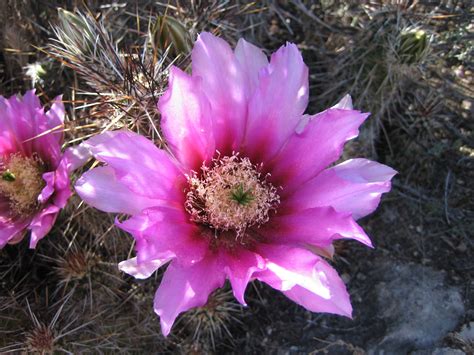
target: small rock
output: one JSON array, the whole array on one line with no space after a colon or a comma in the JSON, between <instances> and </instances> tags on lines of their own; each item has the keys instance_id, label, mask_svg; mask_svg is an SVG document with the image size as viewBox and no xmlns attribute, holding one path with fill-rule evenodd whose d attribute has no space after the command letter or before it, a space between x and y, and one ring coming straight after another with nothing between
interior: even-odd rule
<instances>
[{"instance_id":1,"label":"small rock","mask_svg":"<svg viewBox=\"0 0 474 355\"><path fill-rule=\"evenodd\" d=\"M468 111L472 109L472 102L469 100L463 100L461 104L461 106L464 110L468 110Z\"/></svg>"},{"instance_id":2,"label":"small rock","mask_svg":"<svg viewBox=\"0 0 474 355\"><path fill-rule=\"evenodd\" d=\"M454 72L456 76L460 78L464 78L465 76L464 68L462 65L454 69Z\"/></svg>"},{"instance_id":3,"label":"small rock","mask_svg":"<svg viewBox=\"0 0 474 355\"><path fill-rule=\"evenodd\" d=\"M412 352L411 355L464 355L466 354L462 351L457 349L448 348L444 347L442 348L438 348L426 350L420 350Z\"/></svg>"},{"instance_id":4,"label":"small rock","mask_svg":"<svg viewBox=\"0 0 474 355\"><path fill-rule=\"evenodd\" d=\"M458 349L446 348L436 348L432 353L432 355L464 355L466 354L462 351Z\"/></svg>"},{"instance_id":5,"label":"small rock","mask_svg":"<svg viewBox=\"0 0 474 355\"><path fill-rule=\"evenodd\" d=\"M468 324L465 324L462 328L458 335L464 342L469 343L471 342L474 343L474 321L472 321Z\"/></svg>"},{"instance_id":6,"label":"small rock","mask_svg":"<svg viewBox=\"0 0 474 355\"><path fill-rule=\"evenodd\" d=\"M457 247L456 249L460 252L463 253L467 251L467 245L463 242L461 242Z\"/></svg>"},{"instance_id":7,"label":"small rock","mask_svg":"<svg viewBox=\"0 0 474 355\"><path fill-rule=\"evenodd\" d=\"M412 351L432 348L445 337L447 333L455 329L464 313L464 304L459 290L455 287L448 286L445 282L445 273L425 266L413 264L404 264L388 261L384 261L374 269L381 275L380 280L375 286L375 290L379 317L385 321L387 328L385 334L370 347L369 354L400 354Z\"/></svg>"}]
</instances>

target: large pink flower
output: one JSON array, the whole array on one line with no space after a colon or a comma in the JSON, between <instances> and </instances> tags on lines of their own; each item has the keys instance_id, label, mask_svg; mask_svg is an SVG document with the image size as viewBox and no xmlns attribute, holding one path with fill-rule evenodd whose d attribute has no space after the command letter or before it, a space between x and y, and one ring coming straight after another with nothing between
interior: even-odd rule
<instances>
[{"instance_id":1,"label":"large pink flower","mask_svg":"<svg viewBox=\"0 0 474 355\"><path fill-rule=\"evenodd\" d=\"M167 335L179 313L205 304L210 293L228 279L238 301L245 305L244 294L249 281L256 279L266 283L309 310L351 316L351 304L344 284L336 272L320 255L332 256L332 241L341 238L351 238L371 246L370 240L355 220L376 210L381 194L390 190L390 180L396 172L392 168L364 159L355 159L327 168L340 157L345 142L358 135L358 128L368 115L352 109L349 96L334 107L314 116L304 115L308 99L308 71L296 46L289 43L272 55L270 62L260 49L243 40L239 41L234 52L225 41L203 32L199 37L192 52L192 76L175 67L171 69L169 89L158 102L162 117L161 128L169 150L159 149L145 137L126 131L107 132L91 139L81 147L107 165L86 172L76 185L76 190L87 203L104 211L129 214L130 218L116 225L135 236L137 256L119 264L122 270L138 278L147 278L160 267L170 262L155 296L154 308L161 320L162 332Z\"/></svg>"},{"instance_id":2,"label":"large pink flower","mask_svg":"<svg viewBox=\"0 0 474 355\"><path fill-rule=\"evenodd\" d=\"M0 95L0 249L8 243L12 244L20 241L29 229L31 233L30 244L31 249L50 231L60 209L64 207L71 193L66 160L62 159L61 146L63 139L63 133L64 107L59 98L55 100L50 110L45 113L38 98L33 90L28 92L21 98L13 96L7 100Z\"/></svg>"}]
</instances>

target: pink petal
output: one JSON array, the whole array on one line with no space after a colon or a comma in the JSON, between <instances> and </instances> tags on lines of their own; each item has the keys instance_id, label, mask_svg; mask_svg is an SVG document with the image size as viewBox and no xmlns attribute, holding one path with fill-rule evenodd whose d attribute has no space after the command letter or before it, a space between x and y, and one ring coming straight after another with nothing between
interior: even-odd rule
<instances>
[{"instance_id":1,"label":"pink petal","mask_svg":"<svg viewBox=\"0 0 474 355\"><path fill-rule=\"evenodd\" d=\"M204 161L212 159L215 152L215 144L212 131L212 122L209 103L202 90L202 79L199 77L191 77L176 67L172 67L170 71L169 88L161 98L158 105L160 111L162 116L161 123L164 136L176 158L185 166L190 170L198 170Z\"/></svg>"},{"instance_id":2,"label":"pink petal","mask_svg":"<svg viewBox=\"0 0 474 355\"><path fill-rule=\"evenodd\" d=\"M12 137L12 133L5 130L2 131L0 131L0 156L5 156L10 154L16 150L15 141ZM1 114L1 109L0 111L0 116Z\"/></svg>"},{"instance_id":3,"label":"pink petal","mask_svg":"<svg viewBox=\"0 0 474 355\"><path fill-rule=\"evenodd\" d=\"M38 110L42 110L43 108L39 99L37 95L36 94L35 89L31 89L33 90L28 90L23 96L21 100L25 105L33 111Z\"/></svg>"},{"instance_id":4,"label":"pink petal","mask_svg":"<svg viewBox=\"0 0 474 355\"><path fill-rule=\"evenodd\" d=\"M281 291L291 299L311 311L332 313L344 315L350 317L352 312L349 296L347 292L344 284L334 269L321 258L307 250L296 248L291 248L284 246L260 245L258 249L260 253L267 261L267 270L254 274L255 278L270 285L272 287Z\"/></svg>"},{"instance_id":5,"label":"pink petal","mask_svg":"<svg viewBox=\"0 0 474 355\"><path fill-rule=\"evenodd\" d=\"M95 158L107 164L114 169L116 178L132 191L144 197L174 201L180 205L184 202L184 195L180 186L185 180L184 176L170 158L169 154L155 146L153 142L142 136L132 132L124 130L119 131L105 132L90 139L83 144Z\"/></svg>"},{"instance_id":6,"label":"pink petal","mask_svg":"<svg viewBox=\"0 0 474 355\"><path fill-rule=\"evenodd\" d=\"M368 115L357 111L341 109L330 109L312 117L312 118L301 134L293 134L271 165L270 169L272 173L272 183L283 186L282 194L286 196L303 183L314 177L329 165L337 160L341 155L345 142L357 136L359 127Z\"/></svg>"},{"instance_id":7,"label":"pink petal","mask_svg":"<svg viewBox=\"0 0 474 355\"><path fill-rule=\"evenodd\" d=\"M340 109L353 110L352 98L351 97L349 94L346 94L337 104L331 107L333 109Z\"/></svg>"},{"instance_id":8,"label":"pink petal","mask_svg":"<svg viewBox=\"0 0 474 355\"><path fill-rule=\"evenodd\" d=\"M272 55L270 63L265 69L260 72L259 85L249 103L249 114L243 150L256 162L264 162L275 154L294 131L307 105L308 99L308 68L304 63L300 52L294 44L287 44Z\"/></svg>"},{"instance_id":9,"label":"pink petal","mask_svg":"<svg viewBox=\"0 0 474 355\"><path fill-rule=\"evenodd\" d=\"M145 279L149 277L158 269L165 264L172 258L171 254L167 260L166 258L162 259L152 260L138 263L136 257L123 261L119 263L118 268L122 271L138 279Z\"/></svg>"},{"instance_id":10,"label":"pink petal","mask_svg":"<svg viewBox=\"0 0 474 355\"><path fill-rule=\"evenodd\" d=\"M47 172L42 175L43 180L46 182L46 186L43 189L38 197L38 201L41 203L45 203L53 194L54 192L55 176L55 172Z\"/></svg>"},{"instance_id":11,"label":"pink petal","mask_svg":"<svg viewBox=\"0 0 474 355\"><path fill-rule=\"evenodd\" d=\"M27 227L30 221L28 220L20 220L12 221L2 220L0 215L0 250L7 244L14 244L20 241L24 236Z\"/></svg>"},{"instance_id":12,"label":"pink petal","mask_svg":"<svg viewBox=\"0 0 474 355\"><path fill-rule=\"evenodd\" d=\"M40 211L33 219L28 227L31 231L30 243L29 248L35 248L38 242L48 234L55 222L58 214L61 209L54 205L50 205Z\"/></svg>"},{"instance_id":13,"label":"pink petal","mask_svg":"<svg viewBox=\"0 0 474 355\"><path fill-rule=\"evenodd\" d=\"M47 121L47 125L49 129L54 129L60 126L64 123L65 114L65 110L64 105L62 101L62 95L55 98L52 105L51 106L50 110L46 113Z\"/></svg>"},{"instance_id":14,"label":"pink petal","mask_svg":"<svg viewBox=\"0 0 474 355\"><path fill-rule=\"evenodd\" d=\"M22 229L20 232L14 235L13 236L8 242L9 245L14 245L22 241L25 236L27 232L26 229Z\"/></svg>"},{"instance_id":15,"label":"pink petal","mask_svg":"<svg viewBox=\"0 0 474 355\"><path fill-rule=\"evenodd\" d=\"M156 260L166 260L174 256L179 264L188 265L196 262L202 259L208 250L208 244L206 239L200 236L198 227L194 224L189 222L188 216L184 210L176 208L160 207L157 207L144 210L140 213L122 222L115 222L118 227L132 234L136 241L136 248L139 263Z\"/></svg>"},{"instance_id":16,"label":"pink petal","mask_svg":"<svg viewBox=\"0 0 474 355\"><path fill-rule=\"evenodd\" d=\"M235 52L235 56L240 64L243 71L246 82L246 86L248 89L246 92L248 101L249 100L257 88L259 81L259 74L262 69L268 66L268 61L267 57L260 48L257 47L241 38L238 42L234 52Z\"/></svg>"},{"instance_id":17,"label":"pink petal","mask_svg":"<svg viewBox=\"0 0 474 355\"><path fill-rule=\"evenodd\" d=\"M224 252L223 256L224 270L231 284L235 298L243 305L246 305L244 298L246 288L254 273L254 272L265 269L265 261L257 254L243 249L230 252Z\"/></svg>"},{"instance_id":18,"label":"pink petal","mask_svg":"<svg viewBox=\"0 0 474 355\"><path fill-rule=\"evenodd\" d=\"M35 110L33 107L28 107L21 102L15 95L7 99L0 97L0 117L3 117L0 121L0 134L2 138L2 143L4 154L8 152L6 148L7 143L10 152L16 152L18 151L25 155L30 156L32 153L31 142L24 145L23 142L36 135L36 125L34 120Z\"/></svg>"},{"instance_id":19,"label":"pink petal","mask_svg":"<svg viewBox=\"0 0 474 355\"><path fill-rule=\"evenodd\" d=\"M192 52L192 69L193 77L198 76L202 78L202 88L210 103L212 113L214 136L216 143L216 147L222 154L227 155L233 151L238 151L241 143L245 127L245 121L247 112L246 91L246 80L240 64L227 42L209 33L204 32L199 35Z\"/></svg>"},{"instance_id":20,"label":"pink petal","mask_svg":"<svg viewBox=\"0 0 474 355\"><path fill-rule=\"evenodd\" d=\"M118 180L112 167L97 167L83 174L76 183L75 188L80 197L88 204L102 211L109 212L132 214L136 214L149 207L158 205L159 201L138 195L129 189L127 185Z\"/></svg>"},{"instance_id":21,"label":"pink petal","mask_svg":"<svg viewBox=\"0 0 474 355\"><path fill-rule=\"evenodd\" d=\"M268 223L261 229L261 233L274 243L292 244L296 243L298 244L307 243L315 246L324 248L331 244L333 240L344 238L354 239L370 247L372 246L370 239L359 225L355 222L350 213L339 213L331 207L319 207L301 210L296 213L291 213L283 215L278 214Z\"/></svg>"},{"instance_id":22,"label":"pink petal","mask_svg":"<svg viewBox=\"0 0 474 355\"><path fill-rule=\"evenodd\" d=\"M318 298L314 296L314 293L307 289L298 285L287 291L283 292L288 298L313 312L322 312L342 315L347 317L352 318L352 307L350 301L349 295L343 282L336 272L328 263L321 259L319 266L323 271L325 275L331 284L331 290L332 292L331 299Z\"/></svg>"},{"instance_id":23,"label":"pink petal","mask_svg":"<svg viewBox=\"0 0 474 355\"><path fill-rule=\"evenodd\" d=\"M61 159L61 148L53 134L44 134L45 131L42 131L43 136L37 136L31 140L32 147L31 150L40 156L43 161L49 163L49 165L52 169L56 169ZM30 142L25 143L29 144Z\"/></svg>"},{"instance_id":24,"label":"pink petal","mask_svg":"<svg viewBox=\"0 0 474 355\"><path fill-rule=\"evenodd\" d=\"M180 313L188 310L191 308L205 305L211 292L222 286L225 280L225 275L218 259L211 255L197 263L188 267L179 267L174 260L168 268L155 295L154 306L155 311L160 317L162 332L166 337L168 335L175 320Z\"/></svg>"},{"instance_id":25,"label":"pink petal","mask_svg":"<svg viewBox=\"0 0 474 355\"><path fill-rule=\"evenodd\" d=\"M396 171L389 167L366 159L353 159L342 163L324 171L313 179L304 184L292 195L287 199L289 205L298 210L316 207L329 206L334 207L336 211L343 213L352 213L353 218L358 219L372 213L377 207L380 201L382 193L390 191L391 185L390 179L396 174Z\"/></svg>"},{"instance_id":26,"label":"pink petal","mask_svg":"<svg viewBox=\"0 0 474 355\"><path fill-rule=\"evenodd\" d=\"M45 114L46 118L46 128L52 131L52 136L56 138L58 144L62 144L63 138L63 127L65 115L65 110L64 105L62 101L62 96L55 97L55 99L49 111Z\"/></svg>"},{"instance_id":27,"label":"pink petal","mask_svg":"<svg viewBox=\"0 0 474 355\"><path fill-rule=\"evenodd\" d=\"M90 151L88 147L83 144L79 144L79 145L71 147L66 149L63 155L63 159L66 161L66 165L69 172L72 172L86 164L88 160L92 157L92 153Z\"/></svg>"},{"instance_id":28,"label":"pink petal","mask_svg":"<svg viewBox=\"0 0 474 355\"><path fill-rule=\"evenodd\" d=\"M61 208L65 207L69 198L72 194L70 186L70 176L69 178L70 171L68 170L67 161L63 158L55 172L54 177L54 187L55 191L52 197L52 202L57 206Z\"/></svg>"},{"instance_id":29,"label":"pink petal","mask_svg":"<svg viewBox=\"0 0 474 355\"><path fill-rule=\"evenodd\" d=\"M2 136L2 141L10 140L9 144L12 150L16 152L21 152L23 155L30 156L34 153L38 154L43 161L47 163L53 168L57 167L61 154L58 139L62 139L62 128L59 132L52 134L49 132L48 119L34 90L29 91L21 98L13 96L6 100L2 98L0 100L0 114L3 118L0 127L0 131L3 131Z\"/></svg>"}]
</instances>

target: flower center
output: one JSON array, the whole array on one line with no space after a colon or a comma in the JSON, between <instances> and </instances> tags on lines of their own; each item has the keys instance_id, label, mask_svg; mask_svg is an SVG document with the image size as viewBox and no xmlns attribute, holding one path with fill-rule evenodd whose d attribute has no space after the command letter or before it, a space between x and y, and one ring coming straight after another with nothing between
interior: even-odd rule
<instances>
[{"instance_id":1,"label":"flower center","mask_svg":"<svg viewBox=\"0 0 474 355\"><path fill-rule=\"evenodd\" d=\"M185 205L186 209L191 216L192 221L204 224L219 231L235 230L238 237L243 235L247 227L258 226L268 221L270 211L275 210L280 201L276 188L263 177L256 166L252 164L248 158L240 158L237 154L214 159L210 167L203 164L200 174L194 173L188 177L189 188Z\"/></svg>"},{"instance_id":2,"label":"flower center","mask_svg":"<svg viewBox=\"0 0 474 355\"><path fill-rule=\"evenodd\" d=\"M13 154L4 162L0 161L0 194L4 196L9 200L10 208L16 215L27 216L36 210L39 206L38 197L45 185L42 175L44 171L42 161L37 157L25 157L18 154Z\"/></svg>"}]
</instances>

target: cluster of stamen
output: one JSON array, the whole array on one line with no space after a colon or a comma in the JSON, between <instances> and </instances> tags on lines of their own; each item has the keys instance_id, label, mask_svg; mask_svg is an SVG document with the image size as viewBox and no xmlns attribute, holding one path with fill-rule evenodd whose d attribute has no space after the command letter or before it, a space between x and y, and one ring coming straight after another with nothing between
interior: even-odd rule
<instances>
[{"instance_id":1,"label":"cluster of stamen","mask_svg":"<svg viewBox=\"0 0 474 355\"><path fill-rule=\"evenodd\" d=\"M252 164L248 158L240 158L237 154L213 159L209 167L203 164L200 174L194 173L188 177L189 186L185 208L191 216L192 221L206 225L218 231L227 231L232 230L236 232L236 237L242 237L248 227L261 225L268 221L270 211L276 209L280 201L276 188L263 177L256 166Z\"/></svg>"},{"instance_id":2,"label":"cluster of stamen","mask_svg":"<svg viewBox=\"0 0 474 355\"><path fill-rule=\"evenodd\" d=\"M0 161L0 194L8 199L11 211L16 215L25 216L34 212L39 207L38 197L45 185L42 175L44 171L42 162L37 156L29 157L25 157L19 154L11 154L4 162Z\"/></svg>"}]
</instances>

